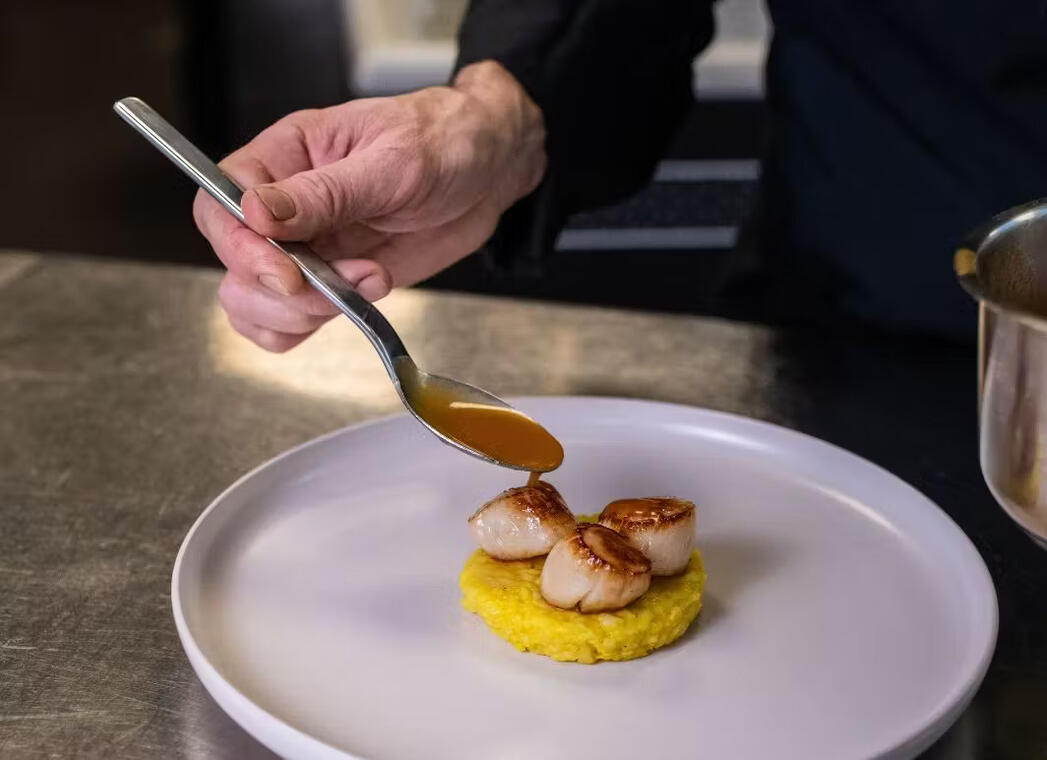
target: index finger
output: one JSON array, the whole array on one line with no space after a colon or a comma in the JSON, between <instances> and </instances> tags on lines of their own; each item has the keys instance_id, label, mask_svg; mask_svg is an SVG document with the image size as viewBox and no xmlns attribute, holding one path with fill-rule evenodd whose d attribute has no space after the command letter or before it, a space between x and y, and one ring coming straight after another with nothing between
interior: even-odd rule
<instances>
[{"instance_id":1,"label":"index finger","mask_svg":"<svg viewBox=\"0 0 1047 760\"><path fill-rule=\"evenodd\" d=\"M296 265L263 237L246 227L204 191L199 190L194 201L193 214L197 226L226 268L244 280L256 280L264 286L278 293L287 295L299 292L304 286L304 280Z\"/></svg>"},{"instance_id":2,"label":"index finger","mask_svg":"<svg viewBox=\"0 0 1047 760\"><path fill-rule=\"evenodd\" d=\"M304 281L297 267L285 256L262 237L245 226L205 192L200 190L194 200L193 213L197 226L226 268L244 280L254 280L277 293L292 294L303 289ZM264 159L267 144L273 153L280 154L271 143L272 134L260 143L258 138L229 155L219 163L219 167L242 187L248 188L275 180L273 172Z\"/></svg>"}]
</instances>

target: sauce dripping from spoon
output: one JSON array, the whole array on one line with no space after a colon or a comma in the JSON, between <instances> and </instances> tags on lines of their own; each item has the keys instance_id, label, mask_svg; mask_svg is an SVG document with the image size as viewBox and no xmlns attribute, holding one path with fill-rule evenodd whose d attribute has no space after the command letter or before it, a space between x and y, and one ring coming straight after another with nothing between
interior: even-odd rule
<instances>
[{"instance_id":1,"label":"sauce dripping from spoon","mask_svg":"<svg viewBox=\"0 0 1047 760\"><path fill-rule=\"evenodd\" d=\"M531 481L536 482L542 473L556 469L563 462L564 452L560 442L538 423L523 413L511 408L462 400L436 386L425 386L412 395L412 403L417 413L441 433L497 461L517 468L531 471Z\"/></svg>"}]
</instances>

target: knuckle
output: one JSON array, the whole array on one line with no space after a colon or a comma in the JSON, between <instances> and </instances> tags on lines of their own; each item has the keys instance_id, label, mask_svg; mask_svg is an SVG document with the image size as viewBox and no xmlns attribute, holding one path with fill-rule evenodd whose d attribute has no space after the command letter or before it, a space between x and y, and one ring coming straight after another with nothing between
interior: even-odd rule
<instances>
[{"instance_id":1,"label":"knuckle","mask_svg":"<svg viewBox=\"0 0 1047 760\"><path fill-rule=\"evenodd\" d=\"M265 328L258 328L254 336L254 341L257 345L266 350L272 352L277 352L276 337L274 332Z\"/></svg>"},{"instance_id":2,"label":"knuckle","mask_svg":"<svg viewBox=\"0 0 1047 760\"><path fill-rule=\"evenodd\" d=\"M308 129L314 127L323 121L323 109L313 108L307 108L295 111L282 118L278 123L282 124L293 129Z\"/></svg>"},{"instance_id":3,"label":"knuckle","mask_svg":"<svg viewBox=\"0 0 1047 760\"><path fill-rule=\"evenodd\" d=\"M205 207L204 192L199 189L195 194L192 206L192 214L195 225L201 233L205 233Z\"/></svg>"},{"instance_id":4,"label":"knuckle","mask_svg":"<svg viewBox=\"0 0 1047 760\"><path fill-rule=\"evenodd\" d=\"M391 272L385 266L378 266L373 276L378 277L382 285L382 291L386 293L392 290L394 284Z\"/></svg>"},{"instance_id":5,"label":"knuckle","mask_svg":"<svg viewBox=\"0 0 1047 760\"><path fill-rule=\"evenodd\" d=\"M265 163L258 156L246 156L243 161L242 176L242 181L248 186L262 183L271 182L273 178L271 173Z\"/></svg>"},{"instance_id":6,"label":"knuckle","mask_svg":"<svg viewBox=\"0 0 1047 760\"><path fill-rule=\"evenodd\" d=\"M233 308L236 298L235 294L236 286L231 277L227 275L222 279L217 292L217 298L221 306L227 313L231 313L234 309Z\"/></svg>"},{"instance_id":7,"label":"knuckle","mask_svg":"<svg viewBox=\"0 0 1047 760\"><path fill-rule=\"evenodd\" d=\"M280 327L283 332L295 334L311 333L315 328L314 319L311 315L295 310L289 310L284 318L283 323Z\"/></svg>"},{"instance_id":8,"label":"knuckle","mask_svg":"<svg viewBox=\"0 0 1047 760\"><path fill-rule=\"evenodd\" d=\"M234 331L240 335L253 341L254 340L254 336L249 324L242 320L234 314L227 312L227 321Z\"/></svg>"},{"instance_id":9,"label":"knuckle","mask_svg":"<svg viewBox=\"0 0 1047 760\"><path fill-rule=\"evenodd\" d=\"M287 139L297 140L304 144L308 133L318 121L321 112L317 109L303 109L290 113L273 123L266 131L271 133L276 137Z\"/></svg>"},{"instance_id":10,"label":"knuckle","mask_svg":"<svg viewBox=\"0 0 1047 760\"><path fill-rule=\"evenodd\" d=\"M248 143L248 145L242 146L221 158L217 163L218 167L224 171L222 172L228 172L231 168L237 164L244 151L248 148L251 143Z\"/></svg>"},{"instance_id":11,"label":"knuckle","mask_svg":"<svg viewBox=\"0 0 1047 760\"><path fill-rule=\"evenodd\" d=\"M465 168L484 163L491 163L490 159L499 156L499 145L496 136L487 132L465 134L455 133L444 139L444 147L441 153L452 168Z\"/></svg>"},{"instance_id":12,"label":"knuckle","mask_svg":"<svg viewBox=\"0 0 1047 760\"><path fill-rule=\"evenodd\" d=\"M254 237L249 231L243 228L238 228L228 235L226 241L228 250L231 255L229 260L241 268L248 269L255 257L254 250Z\"/></svg>"},{"instance_id":13,"label":"knuckle","mask_svg":"<svg viewBox=\"0 0 1047 760\"><path fill-rule=\"evenodd\" d=\"M258 328L253 340L262 348L273 353L282 353L287 351L293 344L287 336L268 328Z\"/></svg>"},{"instance_id":14,"label":"knuckle","mask_svg":"<svg viewBox=\"0 0 1047 760\"><path fill-rule=\"evenodd\" d=\"M229 259L229 268L244 277L252 279L262 272L282 268L283 264L282 258L274 251L270 254L267 244L262 243L260 238L251 230L245 227L239 227L227 236L227 248L230 254Z\"/></svg>"},{"instance_id":15,"label":"knuckle","mask_svg":"<svg viewBox=\"0 0 1047 760\"><path fill-rule=\"evenodd\" d=\"M221 244L226 234L227 227L220 215L225 213L218 203L203 191L199 190L193 202L192 213L194 223L198 230L216 251Z\"/></svg>"},{"instance_id":16,"label":"knuckle","mask_svg":"<svg viewBox=\"0 0 1047 760\"><path fill-rule=\"evenodd\" d=\"M298 332L301 335L310 335L322 326L329 319L326 317L320 317L312 315L304 315L302 327Z\"/></svg>"},{"instance_id":17,"label":"knuckle","mask_svg":"<svg viewBox=\"0 0 1047 760\"><path fill-rule=\"evenodd\" d=\"M227 156L219 165L222 170L245 188L249 188L271 180L271 173L267 165L259 153L259 148L249 145Z\"/></svg>"}]
</instances>

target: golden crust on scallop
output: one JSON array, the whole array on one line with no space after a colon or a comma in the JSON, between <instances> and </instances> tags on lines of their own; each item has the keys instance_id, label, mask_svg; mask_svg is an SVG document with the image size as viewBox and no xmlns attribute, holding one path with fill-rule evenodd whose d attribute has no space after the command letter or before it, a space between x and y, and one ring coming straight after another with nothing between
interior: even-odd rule
<instances>
[{"instance_id":1,"label":"golden crust on scallop","mask_svg":"<svg viewBox=\"0 0 1047 760\"><path fill-rule=\"evenodd\" d=\"M557 489L549 484L540 481L536 484L509 489L483 505L468 521L470 531L479 546L493 557L503 560L514 560L543 555L549 552L557 542L571 533L575 527L575 519Z\"/></svg>"},{"instance_id":2,"label":"golden crust on scallop","mask_svg":"<svg viewBox=\"0 0 1047 760\"><path fill-rule=\"evenodd\" d=\"M646 497L615 500L606 506L599 516L600 523L616 531L670 527L678 524L694 516L695 512L695 504L689 500L667 497Z\"/></svg>"},{"instance_id":3,"label":"golden crust on scallop","mask_svg":"<svg viewBox=\"0 0 1047 760\"><path fill-rule=\"evenodd\" d=\"M597 524L584 523L579 525L567 540L573 553L591 566L602 567L634 575L649 573L651 569L650 560L639 550L630 545L622 536L610 528Z\"/></svg>"},{"instance_id":4,"label":"golden crust on scallop","mask_svg":"<svg viewBox=\"0 0 1047 760\"><path fill-rule=\"evenodd\" d=\"M553 484L543 481L539 481L534 485L527 485L508 489L486 503L469 518L470 522L476 519L491 504L504 501L514 508L533 515L539 519L560 519L568 516L573 523L574 518L562 496Z\"/></svg>"}]
</instances>

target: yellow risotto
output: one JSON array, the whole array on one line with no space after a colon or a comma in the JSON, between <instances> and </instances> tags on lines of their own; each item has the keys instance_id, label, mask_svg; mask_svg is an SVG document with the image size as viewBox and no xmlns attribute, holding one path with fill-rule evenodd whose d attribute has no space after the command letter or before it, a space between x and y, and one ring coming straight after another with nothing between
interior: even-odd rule
<instances>
[{"instance_id":1,"label":"yellow risotto","mask_svg":"<svg viewBox=\"0 0 1047 760\"><path fill-rule=\"evenodd\" d=\"M694 551L685 573L671 577L653 577L648 592L625 608L614 612L586 614L550 606L540 594L540 578L545 557L515 561L500 561L477 549L468 559L460 577L464 609L479 614L491 629L518 649L548 656L556 660L592 663L603 660L627 660L642 657L674 641L684 633L700 611L702 593L706 577L699 552Z\"/></svg>"}]
</instances>

